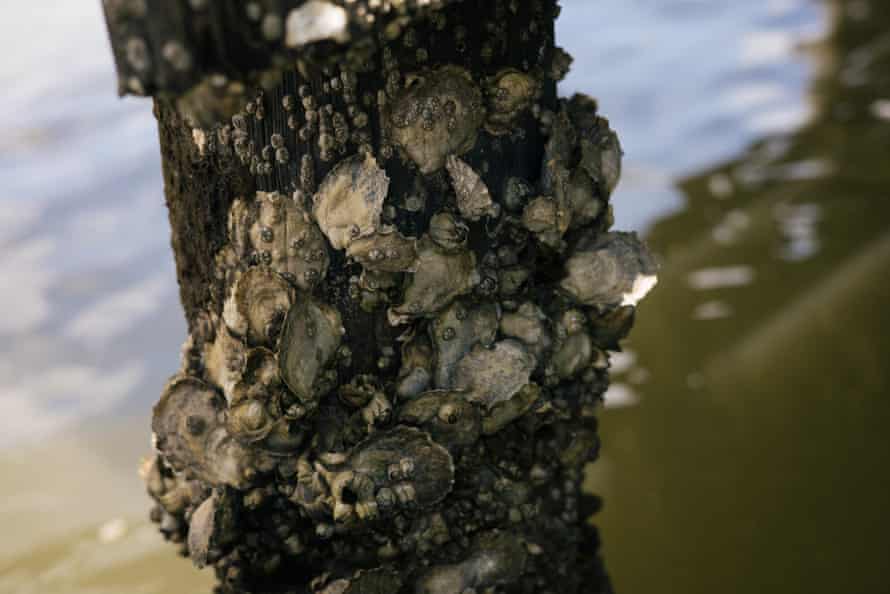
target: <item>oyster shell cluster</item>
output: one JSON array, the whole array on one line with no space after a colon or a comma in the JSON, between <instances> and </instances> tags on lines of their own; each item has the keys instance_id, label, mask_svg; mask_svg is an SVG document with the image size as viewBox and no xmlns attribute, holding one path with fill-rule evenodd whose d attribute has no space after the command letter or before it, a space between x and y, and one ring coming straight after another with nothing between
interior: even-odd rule
<instances>
[{"instance_id":1,"label":"oyster shell cluster","mask_svg":"<svg viewBox=\"0 0 890 594\"><path fill-rule=\"evenodd\" d=\"M299 182L287 191L258 191L239 197L229 208L227 241L216 256L216 277L223 288L223 303L209 305L187 340L182 370L169 382L153 414L156 455L144 471L161 529L201 566L213 564L226 591L265 591L269 584L300 582L319 593L412 591L427 594L543 591L544 568L570 566L548 542L570 540L585 508L579 489L583 465L597 455L595 411L608 383L608 354L628 332L637 302L654 283L655 264L634 234L611 232L610 196L620 173L621 150L616 137L589 97L554 101L548 110L539 104L546 69L501 69L477 79L459 64L446 64L394 75L376 95L379 142L361 134L318 141L323 167L306 153L299 161ZM546 148L536 180L493 174L484 150L513 134L525 117L546 133ZM309 136L338 125L337 112L319 107L312 94L301 92ZM233 121L243 140L263 98ZM242 144L234 152L260 178L265 170ZM355 86L354 72L331 77L344 94ZM294 97L285 94L285 111L296 113ZM282 136L275 132L268 146L284 148ZM394 183L408 174L414 184Z\"/></svg>"}]
</instances>

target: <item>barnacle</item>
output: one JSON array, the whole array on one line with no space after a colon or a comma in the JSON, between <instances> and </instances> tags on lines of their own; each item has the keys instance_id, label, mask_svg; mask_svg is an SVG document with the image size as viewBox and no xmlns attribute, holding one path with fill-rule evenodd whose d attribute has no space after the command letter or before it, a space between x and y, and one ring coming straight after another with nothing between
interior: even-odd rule
<instances>
[{"instance_id":1,"label":"barnacle","mask_svg":"<svg viewBox=\"0 0 890 594\"><path fill-rule=\"evenodd\" d=\"M340 315L337 309L303 294L298 296L295 303L287 314L280 340L279 362L281 378L296 396L304 402L314 400L316 396L314 388L320 373L327 365L338 349L344 332Z\"/></svg>"},{"instance_id":2,"label":"barnacle","mask_svg":"<svg viewBox=\"0 0 890 594\"><path fill-rule=\"evenodd\" d=\"M335 249L345 249L353 240L371 235L377 231L380 225L380 216L389 186L389 179L371 154L348 157L336 165L323 180L314 198L313 214L320 228Z\"/></svg>"},{"instance_id":3,"label":"barnacle","mask_svg":"<svg viewBox=\"0 0 890 594\"><path fill-rule=\"evenodd\" d=\"M514 68L505 68L487 80L485 89L488 107L488 115L485 125L486 130L490 133L496 135L502 135L510 132L514 122L518 115L530 107L540 92L540 84L535 78Z\"/></svg>"},{"instance_id":4,"label":"barnacle","mask_svg":"<svg viewBox=\"0 0 890 594\"><path fill-rule=\"evenodd\" d=\"M515 583L525 571L528 554L524 545L518 537L508 532L492 531L481 534L476 540L470 553L464 561L456 564L445 564L436 566L427 571L417 582L415 590L416 594L450 594L488 590L500 585L509 585Z\"/></svg>"},{"instance_id":5,"label":"barnacle","mask_svg":"<svg viewBox=\"0 0 890 594\"><path fill-rule=\"evenodd\" d=\"M278 274L266 268L254 267L242 273L232 288L224 307L223 317L227 327L238 336L246 337L249 344L271 346L278 334L284 315L290 307L293 297L293 291L286 281Z\"/></svg>"},{"instance_id":6,"label":"barnacle","mask_svg":"<svg viewBox=\"0 0 890 594\"><path fill-rule=\"evenodd\" d=\"M300 289L309 290L326 276L329 263L327 242L318 227L311 219L308 212L295 202L277 193L257 192L258 212L257 220L252 224L249 230L250 241L256 253L263 254L261 259L267 260L271 269L291 279Z\"/></svg>"},{"instance_id":7,"label":"barnacle","mask_svg":"<svg viewBox=\"0 0 890 594\"><path fill-rule=\"evenodd\" d=\"M251 453L229 434L221 418L226 406L225 400L208 385L193 377L179 376L172 379L167 385L153 411L152 427L157 448L174 468L189 472L198 478L212 485L229 485L239 489L248 486L252 459Z\"/></svg>"},{"instance_id":8,"label":"barnacle","mask_svg":"<svg viewBox=\"0 0 890 594\"><path fill-rule=\"evenodd\" d=\"M452 185L455 191L458 209L463 217L471 221L476 221L485 216L497 217L501 209L492 200L489 190L481 178L471 167L454 155L449 155L446 160L446 167L451 179Z\"/></svg>"},{"instance_id":9,"label":"barnacle","mask_svg":"<svg viewBox=\"0 0 890 594\"><path fill-rule=\"evenodd\" d=\"M487 408L509 399L518 391L529 382L530 375L536 366L536 359L520 342L512 339L497 341L490 349L477 344L458 364L455 375L454 389L467 390L467 399L480 404Z\"/></svg>"},{"instance_id":10,"label":"barnacle","mask_svg":"<svg viewBox=\"0 0 890 594\"><path fill-rule=\"evenodd\" d=\"M391 320L395 322L403 321L412 317L420 317L432 315L444 308L457 297L470 291L479 281L475 256L470 250L464 250L448 253L440 249L427 238L418 241L418 257L416 271L411 276L404 293L403 303L391 310Z\"/></svg>"},{"instance_id":11,"label":"barnacle","mask_svg":"<svg viewBox=\"0 0 890 594\"><path fill-rule=\"evenodd\" d=\"M419 427L429 432L435 442L449 449L471 445L477 441L482 431L482 420L478 408L467 400L462 392L443 390L437 390L424 393L403 405L399 411L399 422Z\"/></svg>"},{"instance_id":12,"label":"barnacle","mask_svg":"<svg viewBox=\"0 0 890 594\"><path fill-rule=\"evenodd\" d=\"M422 174L430 174L442 168L448 155L460 155L470 150L475 145L478 132L485 116L481 92L469 73L461 67L449 65L412 75L408 78L406 86L392 104L389 120L389 134L393 141L400 146L418 166Z\"/></svg>"},{"instance_id":13,"label":"barnacle","mask_svg":"<svg viewBox=\"0 0 890 594\"><path fill-rule=\"evenodd\" d=\"M475 306L463 301L456 301L434 319L430 325L430 334L434 342L436 355L434 377L434 383L437 388L450 388L454 381L454 373L456 365L470 350L476 343L488 347L494 342L498 330L499 312L497 306L491 303L486 303Z\"/></svg>"},{"instance_id":14,"label":"barnacle","mask_svg":"<svg viewBox=\"0 0 890 594\"><path fill-rule=\"evenodd\" d=\"M634 233L611 232L597 237L583 238L574 249L566 264L567 274L559 286L577 303L590 306L597 305L607 306L634 305L648 293L657 281L655 274L657 269L655 262L645 246Z\"/></svg>"}]
</instances>

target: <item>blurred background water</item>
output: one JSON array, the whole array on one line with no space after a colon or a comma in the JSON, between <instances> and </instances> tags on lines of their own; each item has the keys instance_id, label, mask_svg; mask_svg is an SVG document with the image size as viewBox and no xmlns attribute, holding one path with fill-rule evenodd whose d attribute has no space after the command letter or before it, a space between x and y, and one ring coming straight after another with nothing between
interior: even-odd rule
<instances>
[{"instance_id":1,"label":"blurred background water","mask_svg":"<svg viewBox=\"0 0 890 594\"><path fill-rule=\"evenodd\" d=\"M659 287L644 303L626 349L613 357L613 382L602 416L603 457L588 472L588 487L606 498L600 524L607 563L619 593L870 593L890 591L890 443L890 312L890 5L882 0L564 0L558 36L577 61L561 91L593 94L620 134L626 153L624 177L614 198L617 227L642 230L664 264ZM147 501L135 467L149 447L149 411L166 376L175 369L185 328L178 302L163 196L155 125L148 100L119 99L98 2L7 0L0 32L4 53L0 69L0 436L0 592L58 594L183 594L209 591L210 577L176 556L146 520Z\"/></svg>"}]
</instances>

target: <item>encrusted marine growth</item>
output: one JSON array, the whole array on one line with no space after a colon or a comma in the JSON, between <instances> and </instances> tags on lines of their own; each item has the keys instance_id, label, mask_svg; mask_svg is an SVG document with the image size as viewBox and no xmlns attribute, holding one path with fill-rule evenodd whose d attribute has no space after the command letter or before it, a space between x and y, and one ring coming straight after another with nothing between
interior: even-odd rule
<instances>
[{"instance_id":1,"label":"encrusted marine growth","mask_svg":"<svg viewBox=\"0 0 890 594\"><path fill-rule=\"evenodd\" d=\"M183 365L154 408L155 457L143 469L162 531L200 566L214 566L222 592L481 594L597 591L584 577L598 561L582 551L596 548L584 522L596 501L580 492L583 466L598 454L595 413L608 383L608 356L630 328L637 303L655 282L653 260L635 235L611 232L610 197L620 174L621 148L590 98L556 99L554 77L563 74L568 59L553 45L551 1L474 3L486 15L472 38L458 8L424 12L419 23L373 10L387 24L362 51L373 59L321 65L283 63L224 122L189 130L190 159L204 168L223 162L249 180L227 204L226 227L184 349ZM356 3L309 1L298 3L286 18L256 2L256 27L288 48L357 38ZM205 196L210 209L219 204L216 194Z\"/></svg>"}]
</instances>

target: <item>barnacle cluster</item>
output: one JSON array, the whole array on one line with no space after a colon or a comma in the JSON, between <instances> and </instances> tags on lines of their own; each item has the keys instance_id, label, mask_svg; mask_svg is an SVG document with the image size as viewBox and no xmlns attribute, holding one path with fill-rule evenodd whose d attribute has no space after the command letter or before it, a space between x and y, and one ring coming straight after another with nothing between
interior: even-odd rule
<instances>
[{"instance_id":1,"label":"barnacle cluster","mask_svg":"<svg viewBox=\"0 0 890 594\"><path fill-rule=\"evenodd\" d=\"M387 75L383 81L347 66L320 69L311 84L300 73L276 92L258 92L231 120L206 131L218 154L232 156L253 174L258 190L243 194L229 206L226 241L215 257L215 280L222 300L207 303L184 348L183 364L154 409L155 456L144 469L160 529L200 565L214 565L224 592L415 593L552 592L548 576L563 575L578 588L577 551L590 500L579 491L583 467L598 451L595 412L608 383L608 353L629 330L637 302L654 283L655 264L636 235L611 232L610 196L620 175L621 145L591 98L542 99L565 58L551 45L535 62L503 66L509 55L494 19L482 59L493 63L482 75L454 61L430 65L419 36L410 27L382 45L379 58ZM498 166L506 138L519 147L524 133L547 141L533 168ZM445 13L435 13L427 25L459 48L466 32L444 28ZM528 41L554 14L531 12ZM286 117L267 123L263 115L274 100ZM497 0L496 10L517 14L519 3ZM303 11L326 9L323 2L305 2Z\"/></svg>"}]
</instances>

